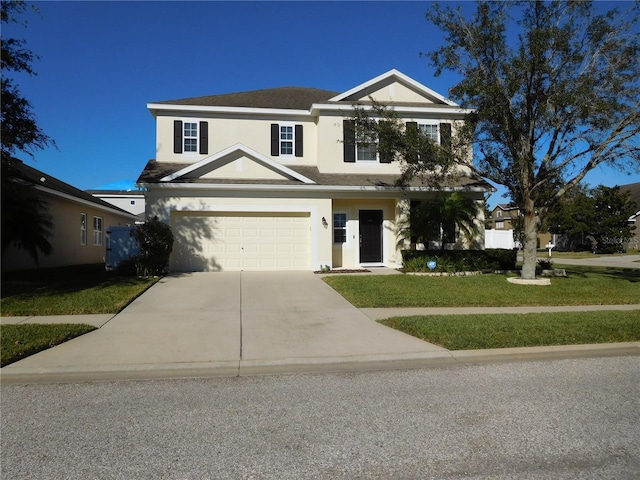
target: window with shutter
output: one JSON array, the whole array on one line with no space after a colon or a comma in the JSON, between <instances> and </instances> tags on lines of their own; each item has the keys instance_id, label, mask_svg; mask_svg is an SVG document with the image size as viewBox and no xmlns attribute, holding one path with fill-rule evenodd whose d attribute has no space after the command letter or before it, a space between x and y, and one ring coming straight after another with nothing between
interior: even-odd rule
<instances>
[{"instance_id":1,"label":"window with shutter","mask_svg":"<svg viewBox=\"0 0 640 480\"><path fill-rule=\"evenodd\" d=\"M283 124L271 124L271 156L290 156L303 157L303 125Z\"/></svg>"}]
</instances>

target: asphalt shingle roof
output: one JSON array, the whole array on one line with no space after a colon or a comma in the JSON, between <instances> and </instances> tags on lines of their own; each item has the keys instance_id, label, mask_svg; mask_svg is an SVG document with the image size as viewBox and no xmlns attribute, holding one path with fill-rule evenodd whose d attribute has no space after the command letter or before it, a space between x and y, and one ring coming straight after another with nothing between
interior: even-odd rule
<instances>
[{"instance_id":1,"label":"asphalt shingle roof","mask_svg":"<svg viewBox=\"0 0 640 480\"><path fill-rule=\"evenodd\" d=\"M263 108L309 110L312 104L325 102L340 93L316 88L296 87L281 87L275 88L205 96L155 102L159 104L232 107Z\"/></svg>"}]
</instances>

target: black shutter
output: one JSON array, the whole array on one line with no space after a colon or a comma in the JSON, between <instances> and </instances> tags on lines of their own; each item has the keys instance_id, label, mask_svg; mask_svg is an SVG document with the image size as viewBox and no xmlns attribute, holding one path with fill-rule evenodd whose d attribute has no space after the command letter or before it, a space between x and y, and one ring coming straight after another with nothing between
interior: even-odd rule
<instances>
[{"instance_id":1,"label":"black shutter","mask_svg":"<svg viewBox=\"0 0 640 480\"><path fill-rule=\"evenodd\" d=\"M393 147L391 144L391 135L389 130L392 128L391 122L385 121L381 121L380 123L378 148L380 163L391 163L393 159Z\"/></svg>"},{"instance_id":2,"label":"black shutter","mask_svg":"<svg viewBox=\"0 0 640 480\"><path fill-rule=\"evenodd\" d=\"M408 148L405 154L406 156L406 161L410 163L417 163L419 156L419 145L417 140L419 132L417 122L406 122L406 128L407 144Z\"/></svg>"},{"instance_id":3,"label":"black shutter","mask_svg":"<svg viewBox=\"0 0 640 480\"><path fill-rule=\"evenodd\" d=\"M278 124L271 124L271 156L279 156L280 150L279 137L280 133Z\"/></svg>"},{"instance_id":4,"label":"black shutter","mask_svg":"<svg viewBox=\"0 0 640 480\"><path fill-rule=\"evenodd\" d=\"M343 120L343 142L344 162L348 162L351 163L355 162L356 145L355 144L355 122L352 120Z\"/></svg>"},{"instance_id":5,"label":"black shutter","mask_svg":"<svg viewBox=\"0 0 640 480\"><path fill-rule=\"evenodd\" d=\"M451 149L451 137L452 133L451 124L447 123L440 123L440 142L442 146L448 149Z\"/></svg>"},{"instance_id":6,"label":"black shutter","mask_svg":"<svg viewBox=\"0 0 640 480\"><path fill-rule=\"evenodd\" d=\"M178 120L174 120L174 153L178 154L183 152L183 143L182 138L183 130L182 121Z\"/></svg>"},{"instance_id":7,"label":"black shutter","mask_svg":"<svg viewBox=\"0 0 640 480\"><path fill-rule=\"evenodd\" d=\"M208 122L202 120L199 124L199 154L208 154Z\"/></svg>"},{"instance_id":8,"label":"black shutter","mask_svg":"<svg viewBox=\"0 0 640 480\"><path fill-rule=\"evenodd\" d=\"M302 157L303 155L303 126L301 125L295 125L295 156L298 157Z\"/></svg>"}]
</instances>

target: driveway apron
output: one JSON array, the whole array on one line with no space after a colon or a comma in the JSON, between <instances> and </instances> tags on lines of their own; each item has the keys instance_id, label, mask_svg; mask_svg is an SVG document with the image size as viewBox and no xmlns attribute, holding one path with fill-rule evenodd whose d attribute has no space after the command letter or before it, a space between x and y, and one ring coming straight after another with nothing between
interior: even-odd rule
<instances>
[{"instance_id":1,"label":"driveway apron","mask_svg":"<svg viewBox=\"0 0 640 480\"><path fill-rule=\"evenodd\" d=\"M2 368L3 373L38 374L80 372L121 372L125 371L211 369L224 374L235 374L245 368L255 372L266 371L276 366L363 361L373 362L396 357L443 355L446 350L376 323L350 304L312 272L222 272L173 274L163 278L100 329Z\"/></svg>"}]
</instances>

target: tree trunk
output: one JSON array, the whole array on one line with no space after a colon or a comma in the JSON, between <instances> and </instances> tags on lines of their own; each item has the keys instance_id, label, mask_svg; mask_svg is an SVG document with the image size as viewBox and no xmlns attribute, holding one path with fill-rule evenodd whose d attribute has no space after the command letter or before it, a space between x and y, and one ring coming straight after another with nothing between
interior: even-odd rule
<instances>
[{"instance_id":1,"label":"tree trunk","mask_svg":"<svg viewBox=\"0 0 640 480\"><path fill-rule=\"evenodd\" d=\"M521 272L521 278L526 279L535 279L535 272L537 264L537 247L538 219L532 205L526 207L526 210L524 214L523 237L523 264Z\"/></svg>"}]
</instances>

